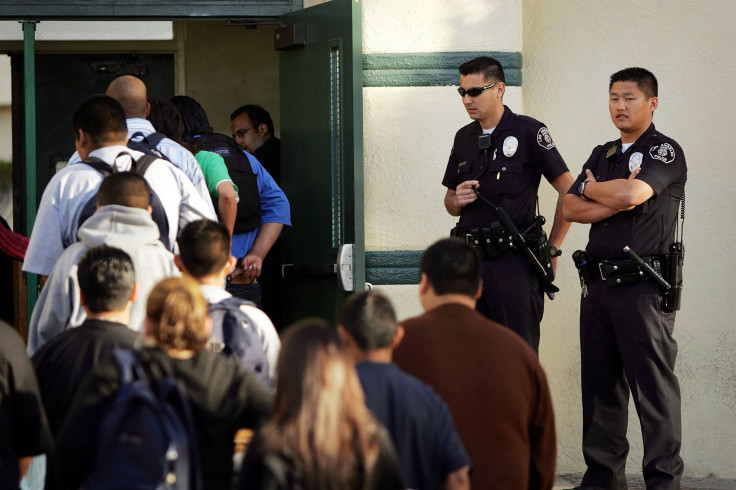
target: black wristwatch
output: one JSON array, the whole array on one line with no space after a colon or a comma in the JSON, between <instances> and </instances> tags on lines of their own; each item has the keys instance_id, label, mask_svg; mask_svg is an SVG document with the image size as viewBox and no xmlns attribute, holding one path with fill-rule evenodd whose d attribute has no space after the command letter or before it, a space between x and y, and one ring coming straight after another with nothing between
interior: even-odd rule
<instances>
[{"instance_id":1,"label":"black wristwatch","mask_svg":"<svg viewBox=\"0 0 736 490\"><path fill-rule=\"evenodd\" d=\"M560 257L562 254L562 250L554 246L550 245L549 247L550 251L550 256L553 257Z\"/></svg>"},{"instance_id":2,"label":"black wristwatch","mask_svg":"<svg viewBox=\"0 0 736 490\"><path fill-rule=\"evenodd\" d=\"M591 200L584 194L586 184L591 181L585 180L579 184L579 193L580 197L586 200Z\"/></svg>"}]
</instances>

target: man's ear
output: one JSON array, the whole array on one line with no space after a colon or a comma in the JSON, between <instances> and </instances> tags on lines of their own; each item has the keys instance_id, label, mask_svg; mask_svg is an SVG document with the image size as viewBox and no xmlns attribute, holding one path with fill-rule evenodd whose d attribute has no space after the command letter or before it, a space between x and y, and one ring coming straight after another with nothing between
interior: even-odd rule
<instances>
[{"instance_id":1,"label":"man's ear","mask_svg":"<svg viewBox=\"0 0 736 490\"><path fill-rule=\"evenodd\" d=\"M86 298L80 287L79 291L80 297L80 305L82 306L86 306Z\"/></svg>"},{"instance_id":2,"label":"man's ear","mask_svg":"<svg viewBox=\"0 0 736 490\"><path fill-rule=\"evenodd\" d=\"M150 102L147 102L146 105L145 118L147 118L150 114L151 109L151 105Z\"/></svg>"},{"instance_id":3,"label":"man's ear","mask_svg":"<svg viewBox=\"0 0 736 490\"><path fill-rule=\"evenodd\" d=\"M231 255L228 259L223 269L223 273L225 276L231 272L235 267L237 264L237 259L236 257Z\"/></svg>"},{"instance_id":4,"label":"man's ear","mask_svg":"<svg viewBox=\"0 0 736 490\"><path fill-rule=\"evenodd\" d=\"M129 298L129 300L131 303L135 301L138 295L139 285L138 281L134 281L134 285L133 289Z\"/></svg>"},{"instance_id":5,"label":"man's ear","mask_svg":"<svg viewBox=\"0 0 736 490\"><path fill-rule=\"evenodd\" d=\"M265 123L261 123L258 127L257 129L259 134L264 135L268 133L268 127Z\"/></svg>"},{"instance_id":6,"label":"man's ear","mask_svg":"<svg viewBox=\"0 0 736 490\"><path fill-rule=\"evenodd\" d=\"M400 344L403 339L405 334L405 330L402 325L398 324L397 329L391 344L391 349L396 349Z\"/></svg>"},{"instance_id":7,"label":"man's ear","mask_svg":"<svg viewBox=\"0 0 736 490\"><path fill-rule=\"evenodd\" d=\"M338 335L342 342L346 345L350 345L353 341L352 337L348 332L343 325L338 325L337 330Z\"/></svg>"},{"instance_id":8,"label":"man's ear","mask_svg":"<svg viewBox=\"0 0 736 490\"><path fill-rule=\"evenodd\" d=\"M174 262L176 266L181 272L186 274L186 269L180 257L180 255L175 255L174 258Z\"/></svg>"},{"instance_id":9,"label":"man's ear","mask_svg":"<svg viewBox=\"0 0 736 490\"><path fill-rule=\"evenodd\" d=\"M427 277L426 273L421 273L420 277L419 288L419 294L421 295L426 294L431 286Z\"/></svg>"},{"instance_id":10,"label":"man's ear","mask_svg":"<svg viewBox=\"0 0 736 490\"><path fill-rule=\"evenodd\" d=\"M146 211L147 209L148 213L152 215L152 206L148 205L150 206L147 206Z\"/></svg>"},{"instance_id":11,"label":"man's ear","mask_svg":"<svg viewBox=\"0 0 736 490\"><path fill-rule=\"evenodd\" d=\"M654 96L650 98L650 110L652 113L657 109L658 105L658 97Z\"/></svg>"},{"instance_id":12,"label":"man's ear","mask_svg":"<svg viewBox=\"0 0 736 490\"><path fill-rule=\"evenodd\" d=\"M476 293L475 298L476 300L480 298L482 296L483 290L483 281L481 280L480 279L478 289Z\"/></svg>"}]
</instances>

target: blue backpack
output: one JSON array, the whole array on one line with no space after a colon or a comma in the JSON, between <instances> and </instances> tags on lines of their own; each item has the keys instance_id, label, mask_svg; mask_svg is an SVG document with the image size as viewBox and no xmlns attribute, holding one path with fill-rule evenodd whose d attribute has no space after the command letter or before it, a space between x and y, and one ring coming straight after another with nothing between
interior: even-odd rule
<instances>
[{"instance_id":1,"label":"blue backpack","mask_svg":"<svg viewBox=\"0 0 736 490\"><path fill-rule=\"evenodd\" d=\"M256 306L251 302L235 297L230 297L218 302L209 304L209 312L213 320L212 334L207 349L217 352L221 352L227 356L237 358L245 365L246 369L255 375L269 389L274 389L274 382L269 373L269 365L262 342L254 326L253 320L241 309L242 305Z\"/></svg>"},{"instance_id":2,"label":"blue backpack","mask_svg":"<svg viewBox=\"0 0 736 490\"><path fill-rule=\"evenodd\" d=\"M130 136L127 144L128 148L145 153L170 162L172 161L156 147L160 144L159 143L167 136L165 134L158 132L151 133L145 136L141 131L137 131Z\"/></svg>"},{"instance_id":3,"label":"blue backpack","mask_svg":"<svg viewBox=\"0 0 736 490\"><path fill-rule=\"evenodd\" d=\"M150 382L137 353L128 349L114 349L113 354L121 374L121 385L114 400L104 416L100 427L95 462L82 487L88 490L149 489L154 490L203 489L197 443L196 431L188 398L180 384L169 375L154 384Z\"/></svg>"}]
</instances>

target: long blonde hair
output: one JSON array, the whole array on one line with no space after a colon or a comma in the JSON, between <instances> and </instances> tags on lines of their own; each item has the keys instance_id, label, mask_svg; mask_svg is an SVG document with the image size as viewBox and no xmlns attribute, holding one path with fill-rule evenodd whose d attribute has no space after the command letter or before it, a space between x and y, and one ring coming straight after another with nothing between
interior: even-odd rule
<instances>
[{"instance_id":1,"label":"long blonde hair","mask_svg":"<svg viewBox=\"0 0 736 490\"><path fill-rule=\"evenodd\" d=\"M335 330L320 319L306 319L292 326L284 337L278 363L279 374L273 416L262 432L266 450L275 451L285 450L291 453L305 475L307 488L333 490L368 488L379 450L377 436L379 426L366 407L360 383L353 367L346 355Z\"/></svg>"},{"instance_id":2,"label":"long blonde hair","mask_svg":"<svg viewBox=\"0 0 736 490\"><path fill-rule=\"evenodd\" d=\"M148 335L159 345L176 350L203 350L209 338L208 319L208 306L195 280L185 277L171 277L163 280L156 284L150 293L147 301L146 312L149 325Z\"/></svg>"}]
</instances>

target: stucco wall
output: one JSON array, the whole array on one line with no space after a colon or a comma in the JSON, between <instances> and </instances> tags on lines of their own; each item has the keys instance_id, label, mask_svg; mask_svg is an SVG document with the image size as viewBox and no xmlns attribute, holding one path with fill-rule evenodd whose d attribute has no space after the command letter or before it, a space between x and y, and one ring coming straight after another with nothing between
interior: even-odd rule
<instances>
[{"instance_id":1,"label":"stucco wall","mask_svg":"<svg viewBox=\"0 0 736 490\"><path fill-rule=\"evenodd\" d=\"M735 269L729 245L736 233L731 212L736 206L736 198L731 188L736 176L736 168L729 159L736 108L731 87L736 71L732 62L736 40L733 34L736 3L726 0L698 4L682 1L628 0L617 2L600 2L525 0L523 6L524 105L527 113L548 122L560 151L576 175L596 144L618 137L607 110L608 77L616 70L630 66L644 66L656 73L659 83L659 107L653 119L659 130L677 140L686 152L689 170L687 188L685 287L682 311L678 312L675 333L680 349L676 369L682 389L685 474L692 476L736 477L736 426L733 419L736 412L736 303L730 294ZM579 347L577 319L579 286L569 260L561 271L563 294L546 310L542 334L542 357L552 385L560 439L559 472L583 470L580 443ZM631 414L629 436L632 447L627 468L632 472L639 471L642 452L637 418ZM564 247L566 254L585 245L588 226L574 225Z\"/></svg>"}]
</instances>

